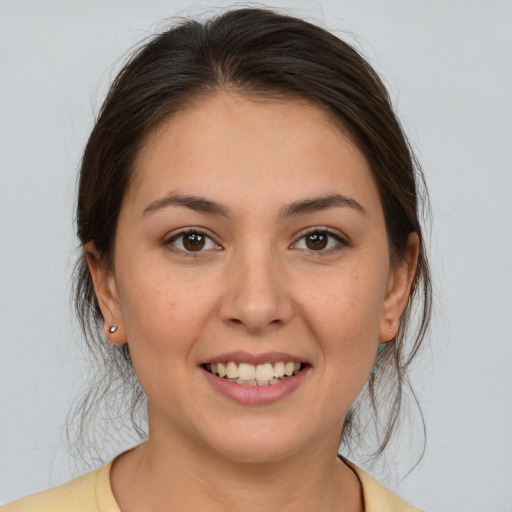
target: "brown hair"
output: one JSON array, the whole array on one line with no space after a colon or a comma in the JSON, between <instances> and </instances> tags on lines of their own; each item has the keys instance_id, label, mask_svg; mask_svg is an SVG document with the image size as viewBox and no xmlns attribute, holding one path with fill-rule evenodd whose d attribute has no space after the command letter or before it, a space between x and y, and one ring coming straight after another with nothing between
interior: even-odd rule
<instances>
[{"instance_id":1,"label":"brown hair","mask_svg":"<svg viewBox=\"0 0 512 512\"><path fill-rule=\"evenodd\" d=\"M426 334L431 312L431 284L419 217L421 193L426 194L422 173L392 108L386 89L374 70L355 49L325 30L303 20L262 9L240 9L226 12L203 23L190 19L156 36L137 50L113 82L85 148L80 172L77 211L77 232L82 245L92 241L107 265L111 260L118 216L130 179L136 157L149 132L193 99L220 90L230 90L244 95L274 98L300 98L316 104L337 120L367 158L382 201L392 262L400 261L410 232L418 233L421 244L418 264L407 305L394 341L380 346L367 386L347 415L342 440L348 447L371 422L377 429L378 440L374 455L382 452L398 427L404 387L407 383L407 371ZM79 320L100 371L95 382L76 409L73 418L78 421L78 436L83 438L107 431L89 423L100 410L125 425L130 422L140 436L144 436L145 397L134 376L128 346L113 345L103 336L103 318L96 299L85 258L82 253L76 267L74 297ZM418 321L410 327L414 299Z\"/></svg>"}]
</instances>

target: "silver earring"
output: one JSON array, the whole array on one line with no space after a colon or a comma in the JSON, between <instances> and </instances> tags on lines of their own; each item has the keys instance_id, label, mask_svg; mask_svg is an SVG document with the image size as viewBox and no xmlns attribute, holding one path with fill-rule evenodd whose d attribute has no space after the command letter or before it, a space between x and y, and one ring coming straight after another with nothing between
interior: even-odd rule
<instances>
[{"instance_id":1,"label":"silver earring","mask_svg":"<svg viewBox=\"0 0 512 512\"><path fill-rule=\"evenodd\" d=\"M109 329L109 333L113 333L117 331L118 327L117 325L111 325Z\"/></svg>"}]
</instances>

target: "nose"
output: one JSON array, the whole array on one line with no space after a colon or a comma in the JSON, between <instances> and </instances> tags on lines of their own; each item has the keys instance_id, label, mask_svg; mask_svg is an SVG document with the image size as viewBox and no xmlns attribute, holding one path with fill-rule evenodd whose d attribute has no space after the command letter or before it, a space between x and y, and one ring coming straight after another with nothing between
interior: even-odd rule
<instances>
[{"instance_id":1,"label":"nose","mask_svg":"<svg viewBox=\"0 0 512 512\"><path fill-rule=\"evenodd\" d=\"M291 298L287 292L286 277L278 258L269 251L247 251L233 258L226 270L224 292L222 296L219 311L222 321L232 327L237 327L252 333L262 333L276 329L288 323L293 315L293 307Z\"/></svg>"}]
</instances>

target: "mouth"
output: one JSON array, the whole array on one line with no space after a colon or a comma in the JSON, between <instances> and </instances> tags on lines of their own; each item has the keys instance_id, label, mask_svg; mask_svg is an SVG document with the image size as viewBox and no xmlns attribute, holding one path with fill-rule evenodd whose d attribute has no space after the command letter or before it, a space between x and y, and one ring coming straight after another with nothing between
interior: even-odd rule
<instances>
[{"instance_id":1,"label":"mouth","mask_svg":"<svg viewBox=\"0 0 512 512\"><path fill-rule=\"evenodd\" d=\"M209 363L202 365L205 370L214 375L227 381L246 386L272 386L280 383L306 369L307 363L288 361L280 361L273 363L268 362L266 363L255 365L247 363L237 363L233 361L225 361L227 362Z\"/></svg>"}]
</instances>

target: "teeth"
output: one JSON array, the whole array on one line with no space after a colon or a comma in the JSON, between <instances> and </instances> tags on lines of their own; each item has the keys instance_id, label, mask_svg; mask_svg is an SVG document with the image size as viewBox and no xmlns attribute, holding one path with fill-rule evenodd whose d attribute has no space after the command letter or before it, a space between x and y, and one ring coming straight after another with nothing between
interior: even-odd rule
<instances>
[{"instance_id":1,"label":"teeth","mask_svg":"<svg viewBox=\"0 0 512 512\"><path fill-rule=\"evenodd\" d=\"M270 363L266 363L255 366L247 363L242 363L238 364L232 361L227 362L211 363L209 366L210 371L214 374L240 384L255 386L265 386L277 384L285 378L296 374L300 371L301 363L289 361L287 362L277 362L273 365Z\"/></svg>"},{"instance_id":2,"label":"teeth","mask_svg":"<svg viewBox=\"0 0 512 512\"><path fill-rule=\"evenodd\" d=\"M234 382L237 382L235 383L240 384L254 386L258 385L258 382L255 380L249 380L235 379Z\"/></svg>"},{"instance_id":3,"label":"teeth","mask_svg":"<svg viewBox=\"0 0 512 512\"><path fill-rule=\"evenodd\" d=\"M256 374L255 376L256 380L261 381L267 381L271 380L274 376L274 369L270 363L265 363L267 364L258 365L256 369Z\"/></svg>"},{"instance_id":4,"label":"teeth","mask_svg":"<svg viewBox=\"0 0 512 512\"><path fill-rule=\"evenodd\" d=\"M285 363L283 362L276 362L274 366L274 374L275 378L279 378L284 377L285 373Z\"/></svg>"},{"instance_id":5,"label":"teeth","mask_svg":"<svg viewBox=\"0 0 512 512\"><path fill-rule=\"evenodd\" d=\"M246 381L255 380L256 378L256 370L254 366L254 365L243 363L241 363L238 367L238 375L239 379ZM230 364L229 362L228 365Z\"/></svg>"},{"instance_id":6,"label":"teeth","mask_svg":"<svg viewBox=\"0 0 512 512\"><path fill-rule=\"evenodd\" d=\"M284 366L285 375L289 376L293 375L294 370L294 366L295 366L293 362L286 362Z\"/></svg>"},{"instance_id":7,"label":"teeth","mask_svg":"<svg viewBox=\"0 0 512 512\"><path fill-rule=\"evenodd\" d=\"M227 363L226 372L226 377L234 379L238 378L238 365L231 361Z\"/></svg>"},{"instance_id":8,"label":"teeth","mask_svg":"<svg viewBox=\"0 0 512 512\"><path fill-rule=\"evenodd\" d=\"M280 362L274 365L274 377L277 379L281 377L284 377L284 363Z\"/></svg>"},{"instance_id":9,"label":"teeth","mask_svg":"<svg viewBox=\"0 0 512 512\"><path fill-rule=\"evenodd\" d=\"M216 373L220 376L218 377L225 377L227 374L226 369L226 365L223 363L218 363L217 366L217 371L215 372L212 367L212 369L212 373ZM213 365L211 365L212 366L213 368Z\"/></svg>"}]
</instances>

